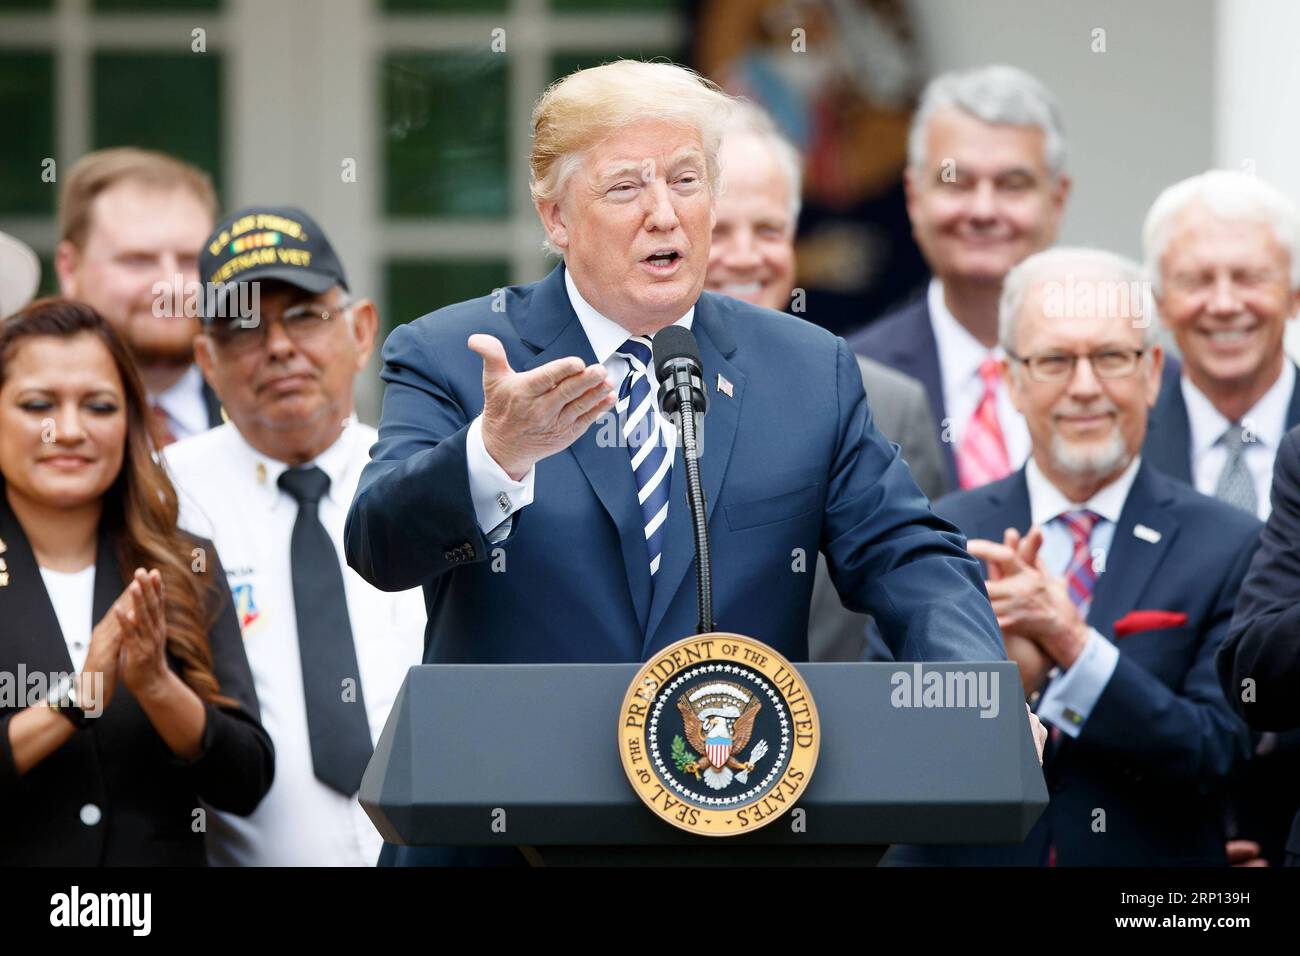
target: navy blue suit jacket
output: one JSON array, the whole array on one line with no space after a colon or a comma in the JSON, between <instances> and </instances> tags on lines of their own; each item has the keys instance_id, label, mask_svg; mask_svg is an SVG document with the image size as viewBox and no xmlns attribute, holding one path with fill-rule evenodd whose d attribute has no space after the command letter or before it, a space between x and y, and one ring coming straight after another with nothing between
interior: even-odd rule
<instances>
[{"instance_id":1,"label":"navy blue suit jacket","mask_svg":"<svg viewBox=\"0 0 1300 956\"><path fill-rule=\"evenodd\" d=\"M925 388L947 469L949 487L959 487L953 443L943 441L944 421L947 416L941 370L927 299L924 294L920 298L880 318L861 330L848 337L848 344L855 352L883 363L920 381Z\"/></svg>"},{"instance_id":2,"label":"navy blue suit jacket","mask_svg":"<svg viewBox=\"0 0 1300 956\"><path fill-rule=\"evenodd\" d=\"M375 586L391 591L423 585L428 606L425 662L637 662L697 630L693 543L680 449L675 460L661 567L652 586L637 495L626 449L600 441L601 421L565 451L537 463L534 502L517 512L508 538L490 546L477 525L468 483L465 433L483 406L481 359L465 346L470 333L491 333L503 342L512 368L523 371L574 354L593 364L596 358L567 296L561 265L542 281L448 307L393 330L383 348L386 389L379 435L348 516L345 535L347 562ZM817 550L825 551L834 584L851 609L872 613L900 660L997 660L1006 658L979 571L957 530L933 514L899 453L873 426L857 363L843 340L801 319L705 292L696 305L694 327L710 395L701 462L712 548L714 611L717 629L755 636L797 662L808 659L806 631ZM731 397L716 389L719 374L732 383Z\"/></svg>"},{"instance_id":3,"label":"navy blue suit jacket","mask_svg":"<svg viewBox=\"0 0 1300 956\"><path fill-rule=\"evenodd\" d=\"M1214 655L1226 636L1238 590L1259 539L1260 523L1250 516L1161 475L1143 461L1122 511L1105 565L1095 587L1087 622L1120 649L1116 669L1077 738L1062 736L1044 766L1051 804L1022 844L1008 847L899 847L890 862L1033 866L1045 864L1049 844L1055 844L1058 864L1094 866L1191 864L1222 865L1226 862L1219 800L1225 780L1249 754L1248 730L1224 698L1215 673ZM971 537L1000 541L1007 526L1027 532L1031 513L1024 469L995 483L945 497L934 507ZM1136 609L1182 612L1188 616L1186 626L1138 632L1116 640L1114 622ZM1134 534L1138 523L1160 534L1155 543ZM1094 809L1105 811L1105 832L1094 832Z\"/></svg>"},{"instance_id":4,"label":"navy blue suit jacket","mask_svg":"<svg viewBox=\"0 0 1300 956\"><path fill-rule=\"evenodd\" d=\"M1190 423L1181 385L1181 366L1177 359L1169 356L1165 363L1160 394L1149 416L1147 433L1142 452L1144 460L1166 474L1188 484L1194 484L1192 473ZM1287 412L1286 427L1291 428L1300 423L1300 384L1293 390Z\"/></svg>"}]
</instances>

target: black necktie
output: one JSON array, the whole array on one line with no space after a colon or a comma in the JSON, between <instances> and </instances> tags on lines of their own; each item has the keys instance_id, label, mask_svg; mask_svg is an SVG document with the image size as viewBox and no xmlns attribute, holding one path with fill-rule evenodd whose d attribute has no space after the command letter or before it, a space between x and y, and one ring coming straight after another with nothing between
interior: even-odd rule
<instances>
[{"instance_id":1,"label":"black necktie","mask_svg":"<svg viewBox=\"0 0 1300 956\"><path fill-rule=\"evenodd\" d=\"M277 483L299 503L291 540L292 584L314 775L325 784L348 796L356 794L373 750L337 550L320 521L317 507L331 480L318 466L283 471Z\"/></svg>"}]
</instances>

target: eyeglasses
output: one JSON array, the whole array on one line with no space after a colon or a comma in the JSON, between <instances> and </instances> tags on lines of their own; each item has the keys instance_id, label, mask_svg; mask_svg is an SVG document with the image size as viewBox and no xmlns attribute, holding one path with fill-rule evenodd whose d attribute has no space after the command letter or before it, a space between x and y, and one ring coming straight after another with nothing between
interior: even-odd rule
<instances>
[{"instance_id":1,"label":"eyeglasses","mask_svg":"<svg viewBox=\"0 0 1300 956\"><path fill-rule=\"evenodd\" d=\"M1125 377L1135 372L1146 349L1105 349L1084 355L1055 352L1046 352L1031 356L1021 356L1009 351L1007 353L1010 358L1025 365L1031 378L1041 383L1061 383L1073 377L1077 363L1081 358L1088 360L1095 374L1101 379L1113 379Z\"/></svg>"},{"instance_id":2,"label":"eyeglasses","mask_svg":"<svg viewBox=\"0 0 1300 956\"><path fill-rule=\"evenodd\" d=\"M278 318L286 334L296 344L301 344L321 336L336 316L343 316L354 306L354 302L343 302L331 309L324 308L319 305L309 304L292 307L284 311ZM246 353L262 347L266 342L268 322L257 316L251 322L246 318L237 318L223 321L212 328L213 337L221 348L231 352Z\"/></svg>"}]
</instances>

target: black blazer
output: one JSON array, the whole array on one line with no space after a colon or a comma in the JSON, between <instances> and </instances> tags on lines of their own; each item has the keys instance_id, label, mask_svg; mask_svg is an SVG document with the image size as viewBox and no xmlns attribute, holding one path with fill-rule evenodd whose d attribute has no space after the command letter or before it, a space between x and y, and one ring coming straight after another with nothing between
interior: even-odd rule
<instances>
[{"instance_id":1,"label":"black blazer","mask_svg":"<svg viewBox=\"0 0 1300 956\"><path fill-rule=\"evenodd\" d=\"M27 700L0 699L0 865L205 865L204 832L194 825L201 800L216 808L243 815L251 813L271 786L274 767L273 744L262 726L253 683L225 576L210 541L194 539L207 553L207 573L216 586L212 606L220 611L210 633L214 672L223 694L239 702L238 708L223 708L204 702L207 717L200 756L186 763L173 755L125 684L119 680L105 713L22 776L17 775L7 729L11 718ZM9 506L0 481L0 539L5 543L8 584L0 588L0 673L72 673L73 668L62 633L26 535ZM118 567L110 539L100 532L94 587L94 620L99 622L127 583ZM179 672L179 663L169 655L172 668Z\"/></svg>"}]
</instances>

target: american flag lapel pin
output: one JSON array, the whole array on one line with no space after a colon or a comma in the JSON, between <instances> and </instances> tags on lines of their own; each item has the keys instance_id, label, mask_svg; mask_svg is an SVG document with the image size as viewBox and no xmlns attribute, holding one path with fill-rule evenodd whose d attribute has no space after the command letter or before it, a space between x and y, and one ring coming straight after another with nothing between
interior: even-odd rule
<instances>
[{"instance_id":1,"label":"american flag lapel pin","mask_svg":"<svg viewBox=\"0 0 1300 956\"><path fill-rule=\"evenodd\" d=\"M730 398L734 397L734 385L720 373L717 374L717 390Z\"/></svg>"}]
</instances>

